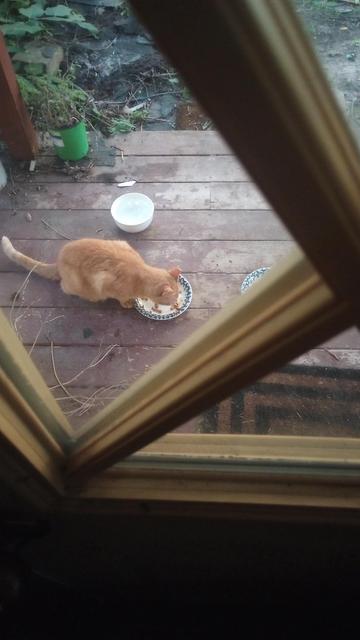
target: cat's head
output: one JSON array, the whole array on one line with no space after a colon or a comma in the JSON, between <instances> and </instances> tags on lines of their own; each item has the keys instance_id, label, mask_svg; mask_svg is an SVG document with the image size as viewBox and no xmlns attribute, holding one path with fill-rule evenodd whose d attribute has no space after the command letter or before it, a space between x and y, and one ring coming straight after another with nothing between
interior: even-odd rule
<instances>
[{"instance_id":1,"label":"cat's head","mask_svg":"<svg viewBox=\"0 0 360 640\"><path fill-rule=\"evenodd\" d=\"M161 282L158 283L152 296L153 301L158 304L171 305L176 303L180 290L178 278L181 273L181 269L178 267L174 267L167 271L165 269L163 272L163 277L161 278Z\"/></svg>"}]
</instances>

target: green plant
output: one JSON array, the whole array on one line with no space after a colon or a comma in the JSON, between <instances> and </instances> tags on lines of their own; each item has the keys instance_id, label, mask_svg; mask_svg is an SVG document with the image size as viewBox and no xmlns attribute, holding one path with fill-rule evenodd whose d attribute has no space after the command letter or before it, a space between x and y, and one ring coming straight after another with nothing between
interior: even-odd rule
<instances>
[{"instance_id":1,"label":"green plant","mask_svg":"<svg viewBox=\"0 0 360 640\"><path fill-rule=\"evenodd\" d=\"M143 108L134 111L128 115L130 121L133 125L144 123L148 116L148 109Z\"/></svg>"},{"instance_id":2,"label":"green plant","mask_svg":"<svg viewBox=\"0 0 360 640\"><path fill-rule=\"evenodd\" d=\"M27 76L17 75L22 96L37 129L41 131L47 131L56 130L73 125L85 118L92 112L91 100L87 93L75 85L71 73L62 76L58 75L54 76L39 75Z\"/></svg>"},{"instance_id":3,"label":"green plant","mask_svg":"<svg viewBox=\"0 0 360 640\"><path fill-rule=\"evenodd\" d=\"M127 133L131 131L135 130L135 126L128 117L121 117L113 119L109 129L110 134L113 135L120 133Z\"/></svg>"},{"instance_id":4,"label":"green plant","mask_svg":"<svg viewBox=\"0 0 360 640\"><path fill-rule=\"evenodd\" d=\"M26 37L48 31L52 23L60 22L70 24L79 27L88 31L94 35L97 33L97 28L92 24L86 21L82 14L64 4L60 4L53 6L47 6L48 2L45 0L37 0L34 2L31 0L3 0L0 4L0 29L7 38L13 38L17 39Z\"/></svg>"},{"instance_id":5,"label":"green plant","mask_svg":"<svg viewBox=\"0 0 360 640\"><path fill-rule=\"evenodd\" d=\"M132 112L127 115L118 118L114 118L111 123L109 130L112 135L119 133L126 133L132 131L136 129L136 124L140 124L144 122L148 115L148 109L140 109Z\"/></svg>"}]
</instances>

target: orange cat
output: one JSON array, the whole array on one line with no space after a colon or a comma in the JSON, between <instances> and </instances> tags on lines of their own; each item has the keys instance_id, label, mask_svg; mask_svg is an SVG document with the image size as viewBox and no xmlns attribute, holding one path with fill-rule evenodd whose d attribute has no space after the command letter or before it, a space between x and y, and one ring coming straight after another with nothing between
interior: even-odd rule
<instances>
[{"instance_id":1,"label":"orange cat","mask_svg":"<svg viewBox=\"0 0 360 640\"><path fill-rule=\"evenodd\" d=\"M67 243L60 251L56 263L50 264L39 262L15 250L9 239L5 235L2 239L2 248L9 259L46 278L60 281L61 288L67 294L72 294L94 302L111 298L117 299L123 307L128 308L132 307L134 298L149 298L159 304L171 305L176 302L179 291L177 279L181 272L179 268L175 267L168 270L152 267L146 264L142 258L127 242L95 239L83 239Z\"/></svg>"}]
</instances>

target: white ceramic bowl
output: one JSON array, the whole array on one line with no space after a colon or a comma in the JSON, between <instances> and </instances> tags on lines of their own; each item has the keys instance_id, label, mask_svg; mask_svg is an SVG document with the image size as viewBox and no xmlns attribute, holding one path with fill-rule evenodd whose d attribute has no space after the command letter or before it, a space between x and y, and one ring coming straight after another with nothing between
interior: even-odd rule
<instances>
[{"instance_id":1,"label":"white ceramic bowl","mask_svg":"<svg viewBox=\"0 0 360 640\"><path fill-rule=\"evenodd\" d=\"M152 222L154 210L154 204L150 198L144 194L131 192L120 196L113 201L111 208L111 214L117 226L121 229L129 233L136 233L145 230Z\"/></svg>"}]
</instances>

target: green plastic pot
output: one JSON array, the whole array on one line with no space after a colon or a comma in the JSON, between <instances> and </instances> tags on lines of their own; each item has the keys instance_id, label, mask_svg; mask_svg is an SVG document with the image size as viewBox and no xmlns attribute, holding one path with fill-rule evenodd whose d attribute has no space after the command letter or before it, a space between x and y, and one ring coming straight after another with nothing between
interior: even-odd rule
<instances>
[{"instance_id":1,"label":"green plastic pot","mask_svg":"<svg viewBox=\"0 0 360 640\"><path fill-rule=\"evenodd\" d=\"M53 140L56 154L63 160L76 161L82 159L88 152L89 147L88 142L88 137L86 127L84 122L81 122L71 127L62 129L52 133Z\"/></svg>"}]
</instances>

